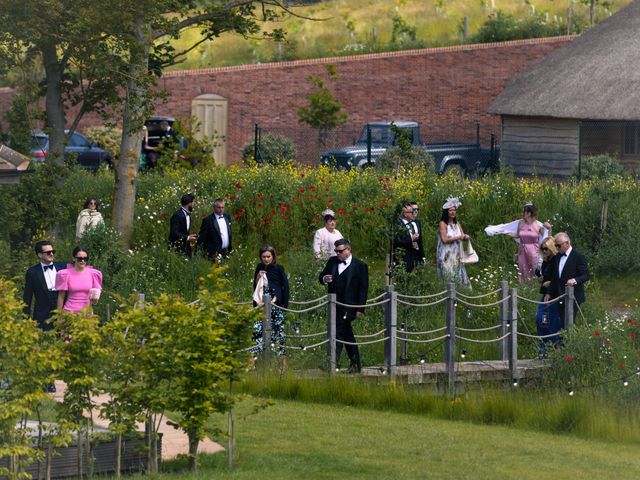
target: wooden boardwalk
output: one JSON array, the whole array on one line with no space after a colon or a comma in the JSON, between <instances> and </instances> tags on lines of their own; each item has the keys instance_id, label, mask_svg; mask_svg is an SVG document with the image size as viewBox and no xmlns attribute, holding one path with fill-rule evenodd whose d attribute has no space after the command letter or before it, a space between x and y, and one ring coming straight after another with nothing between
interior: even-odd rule
<instances>
[{"instance_id":1,"label":"wooden boardwalk","mask_svg":"<svg viewBox=\"0 0 640 480\"><path fill-rule=\"evenodd\" d=\"M481 361L459 362L455 363L455 383L490 381L513 381L511 374L508 361L494 360ZM407 384L448 384L448 375L445 363L426 363L424 364L397 365L396 382ZM543 370L547 367L544 360L532 359L517 360L517 378L521 381L533 378L540 375ZM385 368L381 366L363 367L361 374L363 378L374 380L387 381L389 375Z\"/></svg>"}]
</instances>

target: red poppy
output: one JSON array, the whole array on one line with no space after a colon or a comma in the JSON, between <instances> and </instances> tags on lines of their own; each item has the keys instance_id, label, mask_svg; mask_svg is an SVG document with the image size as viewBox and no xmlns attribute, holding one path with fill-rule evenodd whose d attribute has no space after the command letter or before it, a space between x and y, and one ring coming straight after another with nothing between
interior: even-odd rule
<instances>
[{"instance_id":1,"label":"red poppy","mask_svg":"<svg viewBox=\"0 0 640 480\"><path fill-rule=\"evenodd\" d=\"M311 191L315 191L317 189L312 185L310 185L309 188Z\"/></svg>"},{"instance_id":2,"label":"red poppy","mask_svg":"<svg viewBox=\"0 0 640 480\"><path fill-rule=\"evenodd\" d=\"M261 194L257 194L257 196L260 200L264 201L265 199L265 197Z\"/></svg>"},{"instance_id":3,"label":"red poppy","mask_svg":"<svg viewBox=\"0 0 640 480\"><path fill-rule=\"evenodd\" d=\"M320 182L323 183L326 181L324 179L320 179Z\"/></svg>"},{"instance_id":4,"label":"red poppy","mask_svg":"<svg viewBox=\"0 0 640 480\"><path fill-rule=\"evenodd\" d=\"M632 323L632 319L628 319L630 318L626 319L627 324L628 323Z\"/></svg>"},{"instance_id":5,"label":"red poppy","mask_svg":"<svg viewBox=\"0 0 640 480\"><path fill-rule=\"evenodd\" d=\"M339 210L338 208L338 213L341 215L345 215L346 213L346 211L344 209L340 208Z\"/></svg>"},{"instance_id":6,"label":"red poppy","mask_svg":"<svg viewBox=\"0 0 640 480\"><path fill-rule=\"evenodd\" d=\"M325 192L328 192L329 190L329 189L327 186L325 189Z\"/></svg>"},{"instance_id":7,"label":"red poppy","mask_svg":"<svg viewBox=\"0 0 640 480\"><path fill-rule=\"evenodd\" d=\"M570 355L568 355L564 357L567 362L572 362L574 359L574 357Z\"/></svg>"},{"instance_id":8,"label":"red poppy","mask_svg":"<svg viewBox=\"0 0 640 480\"><path fill-rule=\"evenodd\" d=\"M596 330L594 333L595 338L596 337L600 337L601 335L600 331Z\"/></svg>"},{"instance_id":9,"label":"red poppy","mask_svg":"<svg viewBox=\"0 0 640 480\"><path fill-rule=\"evenodd\" d=\"M303 188L299 190L301 194L302 193L305 193L306 191L307 190Z\"/></svg>"},{"instance_id":10,"label":"red poppy","mask_svg":"<svg viewBox=\"0 0 640 480\"><path fill-rule=\"evenodd\" d=\"M272 214L276 214L276 210L274 209L272 209L271 212Z\"/></svg>"},{"instance_id":11,"label":"red poppy","mask_svg":"<svg viewBox=\"0 0 640 480\"><path fill-rule=\"evenodd\" d=\"M242 187L240 183L236 183L235 186L237 189L241 189Z\"/></svg>"},{"instance_id":12,"label":"red poppy","mask_svg":"<svg viewBox=\"0 0 640 480\"><path fill-rule=\"evenodd\" d=\"M631 338L635 340L637 338L637 334L634 332L630 332L630 334Z\"/></svg>"},{"instance_id":13,"label":"red poppy","mask_svg":"<svg viewBox=\"0 0 640 480\"><path fill-rule=\"evenodd\" d=\"M620 363L619 366L620 369L624 369L625 368L625 364L624 363Z\"/></svg>"},{"instance_id":14,"label":"red poppy","mask_svg":"<svg viewBox=\"0 0 640 480\"><path fill-rule=\"evenodd\" d=\"M331 204L334 200L333 196L332 198L331 196L328 200L328 203Z\"/></svg>"},{"instance_id":15,"label":"red poppy","mask_svg":"<svg viewBox=\"0 0 640 480\"><path fill-rule=\"evenodd\" d=\"M303 173L301 173L300 176L302 178L304 178L305 174Z\"/></svg>"},{"instance_id":16,"label":"red poppy","mask_svg":"<svg viewBox=\"0 0 640 480\"><path fill-rule=\"evenodd\" d=\"M279 208L282 212L286 212L287 207L284 205L280 205Z\"/></svg>"},{"instance_id":17,"label":"red poppy","mask_svg":"<svg viewBox=\"0 0 640 480\"><path fill-rule=\"evenodd\" d=\"M228 196L229 200L233 200L232 201L236 199L236 196L234 195L230 195Z\"/></svg>"},{"instance_id":18,"label":"red poppy","mask_svg":"<svg viewBox=\"0 0 640 480\"><path fill-rule=\"evenodd\" d=\"M312 199L314 199L314 195L312 194L310 194L309 198Z\"/></svg>"},{"instance_id":19,"label":"red poppy","mask_svg":"<svg viewBox=\"0 0 640 480\"><path fill-rule=\"evenodd\" d=\"M640 324L636 321L632 321L632 325L634 326L638 326Z\"/></svg>"}]
</instances>

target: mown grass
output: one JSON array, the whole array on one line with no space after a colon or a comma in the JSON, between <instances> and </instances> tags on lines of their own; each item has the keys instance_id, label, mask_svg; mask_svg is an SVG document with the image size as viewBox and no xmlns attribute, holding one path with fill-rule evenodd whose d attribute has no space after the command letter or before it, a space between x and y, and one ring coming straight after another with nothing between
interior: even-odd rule
<instances>
[{"instance_id":1,"label":"mown grass","mask_svg":"<svg viewBox=\"0 0 640 480\"><path fill-rule=\"evenodd\" d=\"M185 61L173 69L201 68L303 58L311 58L407 48L450 45L462 42L461 27L464 17L468 17L469 35L474 34L493 11L501 10L522 19L534 12L548 15L548 22L566 23L567 3L548 0L530 0L519 2L504 0L483 1L453 0L332 0L292 9L301 16L317 19L313 21L293 17L287 18L277 24L269 24L266 29L283 28L288 32L288 43L278 48L273 42L254 39L245 40L235 35L225 35L194 50ZM391 44L392 28L392 18L397 15L416 30L416 40L403 45ZM597 19L602 19L627 4L630 0L613 0L608 8L597 5ZM588 7L581 2L573 2L574 20L584 25L588 25ZM194 29L185 34L177 43L178 51L200 38L199 31Z\"/></svg>"},{"instance_id":2,"label":"mown grass","mask_svg":"<svg viewBox=\"0 0 640 480\"><path fill-rule=\"evenodd\" d=\"M526 431L500 426L488 426L434 419L420 415L355 408L343 405L307 404L279 400L275 405L256 415L250 415L251 404L244 405L236 421L236 458L234 471L227 470L225 453L201 457L201 471L195 474L176 472L161 475L156 478L187 479L222 478L245 479L332 479L342 478L365 479L419 479L537 479L541 478L630 479L640 476L640 459L637 455L637 445L580 439L559 435ZM172 468L180 467L179 462L166 465ZM226 421L221 417L217 425L224 426Z\"/></svg>"}]
</instances>

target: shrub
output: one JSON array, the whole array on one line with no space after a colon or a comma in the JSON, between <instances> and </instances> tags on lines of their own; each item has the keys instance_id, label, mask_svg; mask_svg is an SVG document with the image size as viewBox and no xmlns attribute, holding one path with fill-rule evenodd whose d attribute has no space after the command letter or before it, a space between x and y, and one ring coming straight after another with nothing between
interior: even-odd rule
<instances>
[{"instance_id":1,"label":"shrub","mask_svg":"<svg viewBox=\"0 0 640 480\"><path fill-rule=\"evenodd\" d=\"M418 146L412 146L408 149L404 149L398 146L392 146L385 151L376 161L375 165L376 169L385 172L395 171L401 168L408 170L418 167L426 167L430 169L434 169L434 161L432 156L426 152L425 148Z\"/></svg>"},{"instance_id":2,"label":"shrub","mask_svg":"<svg viewBox=\"0 0 640 480\"><path fill-rule=\"evenodd\" d=\"M115 159L119 157L122 134L122 130L120 128L111 126L94 126L86 129L84 133L89 140L97 144L106 150L111 153L112 157Z\"/></svg>"},{"instance_id":3,"label":"shrub","mask_svg":"<svg viewBox=\"0 0 640 480\"><path fill-rule=\"evenodd\" d=\"M293 141L282 135L271 133L267 133L261 137L258 146L258 157L254 159L255 153L255 141L247 144L243 148L242 158L245 164L266 164L279 165L291 162L295 160L297 153Z\"/></svg>"},{"instance_id":4,"label":"shrub","mask_svg":"<svg viewBox=\"0 0 640 480\"><path fill-rule=\"evenodd\" d=\"M548 22L542 14L536 14L524 19L517 19L512 15L499 10L496 14L482 25L477 33L468 39L468 43L486 43L531 38L537 38L561 35L565 34L567 30L566 25Z\"/></svg>"},{"instance_id":5,"label":"shrub","mask_svg":"<svg viewBox=\"0 0 640 480\"><path fill-rule=\"evenodd\" d=\"M626 171L617 158L604 154L602 155L588 156L582 159L580 169L577 165L574 172L574 176L580 175L580 179L596 179L605 180L610 179L613 177L622 177L626 176Z\"/></svg>"},{"instance_id":6,"label":"shrub","mask_svg":"<svg viewBox=\"0 0 640 480\"><path fill-rule=\"evenodd\" d=\"M172 127L181 141L181 144L178 150L176 145L163 143L157 148L160 154L160 158L158 162L159 166L162 171L178 171L208 168L216 164L213 155L213 148L218 142L217 138L213 138L213 143L206 137L198 138L201 126L197 118L193 117L184 120L177 120Z\"/></svg>"}]
</instances>

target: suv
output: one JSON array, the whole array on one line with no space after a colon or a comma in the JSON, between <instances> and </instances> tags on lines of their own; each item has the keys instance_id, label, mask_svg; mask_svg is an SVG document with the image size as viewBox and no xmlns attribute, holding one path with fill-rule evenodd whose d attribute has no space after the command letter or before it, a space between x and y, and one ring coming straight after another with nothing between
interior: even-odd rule
<instances>
[{"instance_id":1,"label":"suv","mask_svg":"<svg viewBox=\"0 0 640 480\"><path fill-rule=\"evenodd\" d=\"M89 140L83 135L77 132L73 132L70 136L67 129L64 134L69 135L64 150L65 158L73 154L77 155L76 160L80 167L96 171L103 164L110 166L112 165L112 157L110 153ZM49 135L39 130L33 130L31 140L31 155L35 163L42 163L46 158L49 151Z\"/></svg>"},{"instance_id":2,"label":"suv","mask_svg":"<svg viewBox=\"0 0 640 480\"><path fill-rule=\"evenodd\" d=\"M155 115L148 118L143 124L147 127L148 133L148 145L151 147L157 147L161 143L164 133L160 125L162 121L166 121L172 128L175 121L175 117Z\"/></svg>"}]
</instances>

